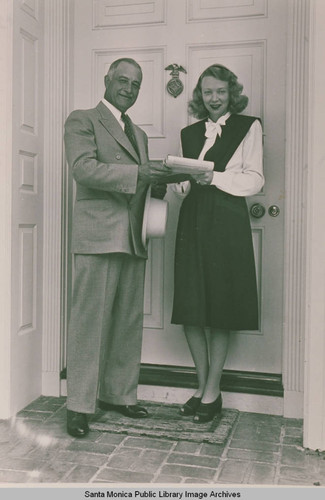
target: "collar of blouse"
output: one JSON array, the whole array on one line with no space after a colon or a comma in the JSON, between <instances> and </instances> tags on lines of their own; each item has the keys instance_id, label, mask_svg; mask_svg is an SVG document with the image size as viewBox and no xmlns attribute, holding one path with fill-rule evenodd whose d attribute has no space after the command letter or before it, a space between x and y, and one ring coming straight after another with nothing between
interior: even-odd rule
<instances>
[{"instance_id":1,"label":"collar of blouse","mask_svg":"<svg viewBox=\"0 0 325 500\"><path fill-rule=\"evenodd\" d=\"M222 128L221 128L226 122L230 115L229 111L226 114L221 116L216 122L214 122L210 119L208 119L205 123L206 128L205 137L208 138L215 138L218 136L222 137L221 136L222 132Z\"/></svg>"}]
</instances>

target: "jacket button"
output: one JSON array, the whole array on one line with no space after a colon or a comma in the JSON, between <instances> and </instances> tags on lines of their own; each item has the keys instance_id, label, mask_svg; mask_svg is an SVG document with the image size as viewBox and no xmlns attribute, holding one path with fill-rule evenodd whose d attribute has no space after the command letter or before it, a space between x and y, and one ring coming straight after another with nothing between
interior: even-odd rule
<instances>
[{"instance_id":1,"label":"jacket button","mask_svg":"<svg viewBox=\"0 0 325 500\"><path fill-rule=\"evenodd\" d=\"M116 154L116 159L119 160L121 159L121 155L120 154Z\"/></svg>"}]
</instances>

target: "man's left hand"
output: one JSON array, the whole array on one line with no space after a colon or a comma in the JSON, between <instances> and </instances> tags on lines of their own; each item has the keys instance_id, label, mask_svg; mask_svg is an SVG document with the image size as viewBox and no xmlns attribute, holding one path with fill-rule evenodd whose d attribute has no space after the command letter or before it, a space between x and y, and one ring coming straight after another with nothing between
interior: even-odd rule
<instances>
[{"instance_id":1,"label":"man's left hand","mask_svg":"<svg viewBox=\"0 0 325 500\"><path fill-rule=\"evenodd\" d=\"M163 183L155 183L151 185L151 195L153 198L162 199L163 199L166 194L167 190L167 185Z\"/></svg>"}]
</instances>

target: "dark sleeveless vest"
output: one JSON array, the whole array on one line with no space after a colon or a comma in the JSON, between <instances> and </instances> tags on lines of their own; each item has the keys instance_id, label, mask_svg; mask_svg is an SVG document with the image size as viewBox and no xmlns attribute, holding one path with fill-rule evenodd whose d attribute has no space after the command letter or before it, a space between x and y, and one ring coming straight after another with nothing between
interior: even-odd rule
<instances>
[{"instance_id":1,"label":"dark sleeveless vest","mask_svg":"<svg viewBox=\"0 0 325 500\"><path fill-rule=\"evenodd\" d=\"M244 115L233 114L227 119L226 123L222 128L222 135L217 137L215 142L211 148L205 153L204 160L214 161L214 170L221 172L225 170L227 164L246 135L252 124L258 118ZM184 157L198 159L205 142L205 124L206 120L202 120L181 130L181 139L183 154Z\"/></svg>"}]
</instances>

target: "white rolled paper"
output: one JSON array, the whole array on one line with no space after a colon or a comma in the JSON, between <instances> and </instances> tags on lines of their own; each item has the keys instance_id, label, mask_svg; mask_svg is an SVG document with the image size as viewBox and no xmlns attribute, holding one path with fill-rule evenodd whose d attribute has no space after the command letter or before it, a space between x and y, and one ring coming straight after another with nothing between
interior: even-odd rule
<instances>
[{"instance_id":1,"label":"white rolled paper","mask_svg":"<svg viewBox=\"0 0 325 500\"><path fill-rule=\"evenodd\" d=\"M185 173L196 174L213 171L214 167L214 162L210 161L193 159L191 158L186 158L177 156L167 155L165 162L166 166L172 167L173 172L178 173Z\"/></svg>"}]
</instances>

